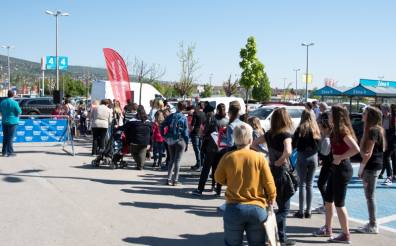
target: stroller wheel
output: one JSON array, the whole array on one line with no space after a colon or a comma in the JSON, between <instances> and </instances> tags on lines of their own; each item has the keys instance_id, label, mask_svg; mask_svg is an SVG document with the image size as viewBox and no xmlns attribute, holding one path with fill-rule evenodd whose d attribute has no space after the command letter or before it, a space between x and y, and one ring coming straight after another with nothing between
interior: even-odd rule
<instances>
[{"instance_id":1,"label":"stroller wheel","mask_svg":"<svg viewBox=\"0 0 396 246\"><path fill-rule=\"evenodd\" d=\"M96 159L91 161L91 165L94 167L99 167L98 161Z\"/></svg>"},{"instance_id":2,"label":"stroller wheel","mask_svg":"<svg viewBox=\"0 0 396 246\"><path fill-rule=\"evenodd\" d=\"M117 166L113 161L109 160L108 159L109 167L112 169L116 169L116 165Z\"/></svg>"},{"instance_id":3,"label":"stroller wheel","mask_svg":"<svg viewBox=\"0 0 396 246\"><path fill-rule=\"evenodd\" d=\"M119 166L121 167L119 168L123 168L127 167L127 165L126 161L121 161Z\"/></svg>"}]
</instances>

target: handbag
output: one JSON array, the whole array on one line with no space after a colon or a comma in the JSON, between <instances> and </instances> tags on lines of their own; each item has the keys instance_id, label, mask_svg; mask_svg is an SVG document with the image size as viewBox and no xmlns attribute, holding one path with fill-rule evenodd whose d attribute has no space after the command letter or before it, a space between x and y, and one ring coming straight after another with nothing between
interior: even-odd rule
<instances>
[{"instance_id":1,"label":"handbag","mask_svg":"<svg viewBox=\"0 0 396 246\"><path fill-rule=\"evenodd\" d=\"M266 232L268 245L271 246L279 246L281 245L279 239L278 230L277 226L276 217L272 206L269 206L267 209L268 216L266 221L263 224Z\"/></svg>"}]
</instances>

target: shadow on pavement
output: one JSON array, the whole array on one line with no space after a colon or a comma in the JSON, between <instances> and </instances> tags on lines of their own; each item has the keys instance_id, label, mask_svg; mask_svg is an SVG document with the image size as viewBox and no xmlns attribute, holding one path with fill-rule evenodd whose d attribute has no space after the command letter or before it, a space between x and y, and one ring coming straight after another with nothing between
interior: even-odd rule
<instances>
[{"instance_id":1,"label":"shadow on pavement","mask_svg":"<svg viewBox=\"0 0 396 246\"><path fill-rule=\"evenodd\" d=\"M17 177L11 176L6 176L8 177L5 177L4 176L3 181L11 183L18 183L23 182L23 179Z\"/></svg>"},{"instance_id":2,"label":"shadow on pavement","mask_svg":"<svg viewBox=\"0 0 396 246\"><path fill-rule=\"evenodd\" d=\"M130 243L135 245L136 244L151 246L187 246L185 245L192 246L203 246L201 245L210 246L216 246L224 244L223 239L223 233L217 232L219 233L211 233L203 235L198 235L186 234L180 235L181 239L175 239L145 236L135 238L129 237L123 239L124 242Z\"/></svg>"},{"instance_id":3,"label":"shadow on pavement","mask_svg":"<svg viewBox=\"0 0 396 246\"><path fill-rule=\"evenodd\" d=\"M173 204L163 203L140 202L120 202L119 204L122 206L132 206L141 208L156 209L171 209L186 210L185 212L199 216L208 217L220 217L222 216L220 212L219 213L217 207L209 206L184 205Z\"/></svg>"},{"instance_id":4,"label":"shadow on pavement","mask_svg":"<svg viewBox=\"0 0 396 246\"><path fill-rule=\"evenodd\" d=\"M165 196L172 196L190 199L195 199L208 200L217 199L217 197L213 195L205 195L205 194L201 196L193 196L191 193L192 189L190 188L181 188L170 186L165 186L165 183L163 187L159 186L149 187L135 187L128 189L122 189L120 190L127 193L138 194L145 194ZM162 184L159 182L155 184Z\"/></svg>"},{"instance_id":5,"label":"shadow on pavement","mask_svg":"<svg viewBox=\"0 0 396 246\"><path fill-rule=\"evenodd\" d=\"M29 173L36 173L44 171L45 170L39 169L27 169L29 170L24 170L17 172L20 173L24 173L22 174Z\"/></svg>"},{"instance_id":6,"label":"shadow on pavement","mask_svg":"<svg viewBox=\"0 0 396 246\"><path fill-rule=\"evenodd\" d=\"M38 178L55 179L66 179L79 180L96 182L104 184L117 185L156 185L159 183L155 182L136 181L130 180L118 180L104 179L86 178L82 177L60 176L54 176L38 175L20 174L4 173L0 173L0 176L5 176L4 181L11 182L20 182L23 180L22 179L18 177L34 178Z\"/></svg>"}]
</instances>

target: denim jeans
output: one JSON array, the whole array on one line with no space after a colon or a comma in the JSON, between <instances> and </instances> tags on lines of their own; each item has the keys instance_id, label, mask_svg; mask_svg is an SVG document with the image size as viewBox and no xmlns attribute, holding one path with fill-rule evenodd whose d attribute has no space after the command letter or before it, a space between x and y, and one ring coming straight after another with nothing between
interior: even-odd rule
<instances>
[{"instance_id":1,"label":"denim jeans","mask_svg":"<svg viewBox=\"0 0 396 246\"><path fill-rule=\"evenodd\" d=\"M168 168L168 180L177 182L179 177L180 163L182 155L185 150L186 144L184 140L180 140L174 144L170 144L168 145L170 154L170 160ZM173 172L174 172L173 180L172 178Z\"/></svg>"},{"instance_id":2,"label":"denim jeans","mask_svg":"<svg viewBox=\"0 0 396 246\"><path fill-rule=\"evenodd\" d=\"M4 124L2 125L3 131L3 136L2 151L2 155L9 155L14 153L13 144L15 131L16 129L17 124Z\"/></svg>"},{"instance_id":3,"label":"denim jeans","mask_svg":"<svg viewBox=\"0 0 396 246\"><path fill-rule=\"evenodd\" d=\"M243 235L245 230L246 232L247 238L249 246L259 246L265 245L266 238L265 234L265 230L263 226L263 222L267 219L267 213L265 209L255 205L240 204L226 204L226 207L223 218L224 224L224 239L225 245L230 246L238 246L243 245Z\"/></svg>"},{"instance_id":4,"label":"denim jeans","mask_svg":"<svg viewBox=\"0 0 396 246\"><path fill-rule=\"evenodd\" d=\"M318 154L311 151L305 152L298 152L297 167L296 167L299 180L299 212L302 213L304 212L304 204L306 199L306 212L311 214L311 206L313 194L313 182L315 170L318 164Z\"/></svg>"},{"instance_id":5,"label":"denim jeans","mask_svg":"<svg viewBox=\"0 0 396 246\"><path fill-rule=\"evenodd\" d=\"M201 162L201 156L202 138L198 135L191 135L191 140L194 152L195 153L196 163L197 166L201 167L202 163Z\"/></svg>"},{"instance_id":6,"label":"denim jeans","mask_svg":"<svg viewBox=\"0 0 396 246\"><path fill-rule=\"evenodd\" d=\"M276 212L277 227L278 227L279 240L284 243L287 239L286 230L286 222L287 216L289 212L290 208L290 199L286 201L277 201L278 209Z\"/></svg>"},{"instance_id":7,"label":"denim jeans","mask_svg":"<svg viewBox=\"0 0 396 246\"><path fill-rule=\"evenodd\" d=\"M162 142L153 142L153 155L154 161L158 160L162 160L162 156L164 149L164 143Z\"/></svg>"},{"instance_id":8,"label":"denim jeans","mask_svg":"<svg viewBox=\"0 0 396 246\"><path fill-rule=\"evenodd\" d=\"M376 212L375 193L378 176L379 171L375 170L364 170L362 179L363 181L364 190L367 203L369 218L370 225L373 226L377 225L376 220Z\"/></svg>"}]
</instances>

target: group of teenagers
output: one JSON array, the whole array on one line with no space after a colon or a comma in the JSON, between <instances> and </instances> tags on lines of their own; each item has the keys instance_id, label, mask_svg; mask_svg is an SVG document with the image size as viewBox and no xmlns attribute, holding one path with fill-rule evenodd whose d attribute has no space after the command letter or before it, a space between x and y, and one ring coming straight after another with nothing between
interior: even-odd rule
<instances>
[{"instance_id":1,"label":"group of teenagers","mask_svg":"<svg viewBox=\"0 0 396 246\"><path fill-rule=\"evenodd\" d=\"M225 245L242 245L244 232L246 232L249 245L264 245L265 239L263 224L267 217L268 208L276 204L276 218L278 230L278 237L281 245L294 245L295 241L287 238L286 229L287 216L290 210L290 200L298 188L299 192L299 208L293 217L310 219L312 210L313 183L316 167L321 166L318 182L318 187L323 198L325 218L324 226L313 232L314 237L328 237L328 242L339 243L351 243L348 215L345 203L348 185L354 175L350 158L360 154L361 158L358 176L362 181L369 215L369 223L356 229L356 232L378 234L379 230L376 217L375 191L379 174L383 168L384 160L391 157L385 153L394 146L388 146L387 131L383 126L384 108L368 106L364 110L362 118L364 125L362 138L358 140L352 127L349 111L342 105L334 105L330 108L325 104L324 109L317 113L308 106L302 113L300 122L296 130L286 109L281 107L275 110L271 117L271 127L266 133L262 130L257 118L243 118L239 117L240 104L236 101L229 104L225 137L226 146L222 148L213 141L213 137L209 137L212 130L211 123L224 116L224 107L220 104L215 115L208 104L203 109L207 117L203 129L201 156L203 164L198 189L193 191L193 195L201 195L211 167L213 172L212 189L220 194L221 185L226 186L224 220ZM333 207L335 207L342 230L338 235L333 235ZM290 157L294 149L297 151L297 162L295 168L291 164Z\"/></svg>"},{"instance_id":2,"label":"group of teenagers","mask_svg":"<svg viewBox=\"0 0 396 246\"><path fill-rule=\"evenodd\" d=\"M197 163L190 168L201 171L198 188L191 193L201 196L212 168L212 185L210 190L220 195L222 186L226 186L225 196L226 204L223 219L226 245L242 245L245 231L249 245L264 245L266 238L263 225L268 215L268 208L276 205L276 218L278 230L278 237L281 245L294 245L295 241L287 238L287 216L290 211L290 199L299 188L299 210L293 215L298 218L310 218L313 189L313 181L316 168L321 166L318 182L318 186L323 198L325 214L325 225L313 233L314 236L328 237L330 242L343 243L351 243L348 215L345 205L348 183L352 179L353 171L350 158L360 153L362 159L358 175L362 179L369 215L369 223L356 231L364 233L379 233L376 216L375 190L379 173L383 167L384 154L388 150L386 132L383 127L383 114L379 108L369 106L363 112L364 130L363 135L359 143L353 130L348 111L343 105L336 105L317 114L308 107L302 112L300 124L295 129L286 109L281 107L275 110L271 117L271 128L266 132L262 129L258 118L240 117L241 104L237 101L230 102L227 112L225 104L218 104L216 109L206 102L198 102L193 110L182 102L178 102L176 112L172 113L159 99L147 114L143 106L129 104L123 109L126 120L123 125L128 145L139 170L141 170L147 158L147 152L153 151L153 167L161 167L168 170L166 185L179 185L180 161L191 139ZM333 206L335 206L342 231L339 235L333 235ZM290 159L293 149L297 149L297 163L294 168L291 164ZM161 163L165 151L167 160ZM191 113L191 122L186 118Z\"/></svg>"}]
</instances>

